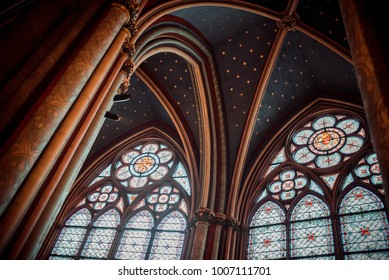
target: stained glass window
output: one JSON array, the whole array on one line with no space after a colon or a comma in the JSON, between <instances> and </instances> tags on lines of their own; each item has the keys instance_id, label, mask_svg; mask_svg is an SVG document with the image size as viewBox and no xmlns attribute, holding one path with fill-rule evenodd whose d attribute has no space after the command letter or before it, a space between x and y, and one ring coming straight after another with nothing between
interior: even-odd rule
<instances>
[{"instance_id":1,"label":"stained glass window","mask_svg":"<svg viewBox=\"0 0 389 280\"><path fill-rule=\"evenodd\" d=\"M265 259L282 259L286 258L286 229L283 223L285 220L285 213L278 205L273 202L265 202L256 212L251 221L250 228L250 237L248 247L248 259L252 260Z\"/></svg>"},{"instance_id":2,"label":"stained glass window","mask_svg":"<svg viewBox=\"0 0 389 280\"><path fill-rule=\"evenodd\" d=\"M152 259L181 259L186 237L187 221L189 213L189 197L192 193L190 179L186 167L179 154L167 143L163 141L146 141L128 147L117 155L113 155L113 160L101 171L96 173L94 178L85 178L86 182L91 182L86 187L81 184L75 195L79 200L73 204L78 207L78 211L68 208L69 217L57 233L56 240L49 255L49 259L129 259L133 260Z\"/></svg>"},{"instance_id":3,"label":"stained glass window","mask_svg":"<svg viewBox=\"0 0 389 280\"><path fill-rule=\"evenodd\" d=\"M51 253L50 259L74 259L76 256L80 248L87 230L87 227L91 220L91 214L86 208L82 208L70 217L67 221L64 228L61 231L53 249Z\"/></svg>"},{"instance_id":4,"label":"stained glass window","mask_svg":"<svg viewBox=\"0 0 389 280\"><path fill-rule=\"evenodd\" d=\"M389 232L387 216L385 212L383 202L372 192L360 186L357 186L348 192L344 197L340 206L340 220L342 231L342 241L344 252L348 259L353 259L358 257L364 255L363 259L373 258L375 251L386 251L386 255L388 256L389 248Z\"/></svg>"},{"instance_id":5,"label":"stained glass window","mask_svg":"<svg viewBox=\"0 0 389 280\"><path fill-rule=\"evenodd\" d=\"M176 260L180 259L182 251L184 241L186 225L186 221L183 215L176 210L168 215L162 220L158 226L154 240L152 246L150 255L150 259L157 259Z\"/></svg>"},{"instance_id":6,"label":"stained glass window","mask_svg":"<svg viewBox=\"0 0 389 280\"><path fill-rule=\"evenodd\" d=\"M389 259L389 237L388 218L383 198L386 194L383 188L381 172L377 157L372 148L363 119L355 113L327 111L323 113L318 113L302 121L290 130L289 134L285 136L285 145L272 152L273 156L264 167L258 185L253 211L248 222L250 226L247 241L247 259Z\"/></svg>"},{"instance_id":7,"label":"stained glass window","mask_svg":"<svg viewBox=\"0 0 389 280\"><path fill-rule=\"evenodd\" d=\"M291 217L290 240L291 258L301 257L314 259L314 258L333 255L334 251L331 221L329 218L330 210L321 199L313 195L307 195L297 203L293 210Z\"/></svg>"},{"instance_id":8,"label":"stained glass window","mask_svg":"<svg viewBox=\"0 0 389 280\"><path fill-rule=\"evenodd\" d=\"M308 165L313 162L313 167L318 168L327 168L336 166L342 162L346 155L354 154L361 149L365 142L364 131L359 120L354 117L344 115L326 114L314 119L310 125L303 125L303 127L293 134L290 148L294 161L300 164Z\"/></svg>"}]
</instances>

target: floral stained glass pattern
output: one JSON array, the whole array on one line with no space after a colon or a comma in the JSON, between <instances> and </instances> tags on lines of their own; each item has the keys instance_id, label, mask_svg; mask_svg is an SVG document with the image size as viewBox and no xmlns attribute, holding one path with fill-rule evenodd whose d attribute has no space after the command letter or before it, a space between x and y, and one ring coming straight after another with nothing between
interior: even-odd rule
<instances>
[{"instance_id":1,"label":"floral stained glass pattern","mask_svg":"<svg viewBox=\"0 0 389 280\"><path fill-rule=\"evenodd\" d=\"M192 193L189 175L178 154L171 146L162 141L153 140L134 145L125 149L102 171L96 174L92 184L87 184L87 190L81 188L82 195L78 194L79 199L77 207L84 207L69 218L58 233L55 244L48 259L128 259L132 260L153 259L181 259L185 242L187 223L187 218L190 212L190 208L188 196ZM89 178L85 181L90 182Z\"/></svg>"},{"instance_id":2,"label":"floral stained glass pattern","mask_svg":"<svg viewBox=\"0 0 389 280\"><path fill-rule=\"evenodd\" d=\"M141 188L150 182L162 179L168 172L170 170L173 159L173 151L165 146L161 146L160 144L151 142L139 147L131 149L122 156L116 167L115 176L124 186L128 186L132 188Z\"/></svg>"},{"instance_id":3,"label":"floral stained glass pattern","mask_svg":"<svg viewBox=\"0 0 389 280\"><path fill-rule=\"evenodd\" d=\"M305 187L309 184L309 181L305 175L292 169L286 169L274 178L273 181L269 184L268 189L269 192L272 193L275 198L279 198L284 201L289 201L295 197L299 190L303 189Z\"/></svg>"},{"instance_id":4,"label":"floral stained glass pattern","mask_svg":"<svg viewBox=\"0 0 389 280\"><path fill-rule=\"evenodd\" d=\"M382 195L386 195L382 185L383 181L377 157L368 140L367 129L361 117L351 112L337 112L328 110L305 119L291 129L289 135L285 135L285 147L277 147L278 154L270 160L268 167L258 169L262 178L255 203L262 205L251 218L247 249L247 259L362 259L389 259L389 236L388 219ZM266 205L273 205L272 213L282 213L282 215L265 216ZM280 240L274 243L274 239Z\"/></svg>"},{"instance_id":5,"label":"floral stained glass pattern","mask_svg":"<svg viewBox=\"0 0 389 280\"><path fill-rule=\"evenodd\" d=\"M309 166L312 162L314 168L327 168L335 166L341 163L346 155L354 154L361 149L365 142L363 129L359 120L353 117L328 114L319 117L314 120L310 126L305 126L296 132L292 137L291 151L293 158L297 163Z\"/></svg>"},{"instance_id":6,"label":"floral stained glass pattern","mask_svg":"<svg viewBox=\"0 0 389 280\"><path fill-rule=\"evenodd\" d=\"M364 160L362 160L354 170L355 175L362 180L367 183L370 183L376 185L382 184L382 177L379 164L375 153L370 153L370 154L366 156Z\"/></svg>"}]
</instances>

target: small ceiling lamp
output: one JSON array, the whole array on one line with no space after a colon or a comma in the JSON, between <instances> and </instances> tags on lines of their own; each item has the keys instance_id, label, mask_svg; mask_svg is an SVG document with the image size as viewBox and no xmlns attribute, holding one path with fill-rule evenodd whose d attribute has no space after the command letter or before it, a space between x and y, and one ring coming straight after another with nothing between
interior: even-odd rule
<instances>
[{"instance_id":1,"label":"small ceiling lamp","mask_svg":"<svg viewBox=\"0 0 389 280\"><path fill-rule=\"evenodd\" d=\"M119 121L123 118L122 117L109 111L106 111L105 115L104 117L115 121Z\"/></svg>"}]
</instances>

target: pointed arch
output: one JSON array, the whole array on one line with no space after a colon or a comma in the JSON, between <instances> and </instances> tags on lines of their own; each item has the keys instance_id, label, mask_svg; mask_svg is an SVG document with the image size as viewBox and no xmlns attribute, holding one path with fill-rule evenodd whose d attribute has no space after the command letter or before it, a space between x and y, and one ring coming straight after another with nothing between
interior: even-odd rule
<instances>
[{"instance_id":1,"label":"pointed arch","mask_svg":"<svg viewBox=\"0 0 389 280\"><path fill-rule=\"evenodd\" d=\"M384 208L383 198L379 198L374 191L360 185L356 185L345 190L345 194L341 200L339 207L340 221L342 237L342 246L344 253L346 259L376 259L387 258L389 254L389 235L388 218Z\"/></svg>"},{"instance_id":2,"label":"pointed arch","mask_svg":"<svg viewBox=\"0 0 389 280\"><path fill-rule=\"evenodd\" d=\"M247 250L247 258L251 260L260 259L286 259L286 243L287 239L286 234L286 227L284 223L286 218L284 210L274 201L268 200L257 209L251 220L250 227L250 232Z\"/></svg>"},{"instance_id":3,"label":"pointed arch","mask_svg":"<svg viewBox=\"0 0 389 280\"><path fill-rule=\"evenodd\" d=\"M299 200L293 208L292 208L290 220L290 257L293 258L302 258L300 257L318 259L333 258L334 252L334 241L332 225L330 218L330 210L327 204L320 198L312 194L307 194Z\"/></svg>"},{"instance_id":4,"label":"pointed arch","mask_svg":"<svg viewBox=\"0 0 389 280\"><path fill-rule=\"evenodd\" d=\"M317 104L306 110L307 116L299 112L299 118L294 119L282 135L276 133L278 144L263 153L271 156L266 159L267 164L261 164L259 168L252 172L247 182L255 183L258 187L250 189L251 195L248 199L251 209L255 209L270 199L276 199L286 208L287 218L285 223L287 235L287 259L313 258L311 259L389 259L389 236L388 219L383 197L382 179L378 162L371 145L367 127L362 114L344 109L333 103L326 104L322 107ZM296 189L297 171L314 183L308 188ZM250 224L250 232L246 239L246 244L251 242L254 217L245 213L247 224ZM331 159L335 154L337 159L330 164L324 164L320 157ZM299 154L309 155L306 160L300 160ZM246 257L250 258L248 249Z\"/></svg>"},{"instance_id":5,"label":"pointed arch","mask_svg":"<svg viewBox=\"0 0 389 280\"><path fill-rule=\"evenodd\" d=\"M196 90L196 105L198 113L198 121L200 130L199 149L199 153L200 161L199 168L201 184L204 188L202 194L199 198L198 207L212 207L216 204L220 209L223 213L225 205L226 176L226 169L225 164L218 164L218 159L226 164L226 139L223 118L225 118L221 100L221 95L215 74L215 68L214 57L208 46L198 38L178 24L174 26L169 25L165 22L161 22L158 26L147 32L143 33L139 40L139 48L135 56L135 63L137 68L145 59L162 52L170 52L180 56L187 61L190 66L192 74L193 85ZM144 81L155 91L157 98L163 100L165 98L154 85L150 78L143 77L148 81ZM174 113L172 119L178 127L183 127L182 120ZM224 199L215 202L215 189L219 189L220 194ZM167 104L166 108L174 106L165 101L160 103ZM211 176L211 174L221 174L220 177ZM170 109L167 110L169 114L175 112ZM189 142L188 139L183 139L183 142ZM137 71L142 72L141 66ZM217 169L221 166L221 170ZM210 155L217 155L213 157Z\"/></svg>"},{"instance_id":6,"label":"pointed arch","mask_svg":"<svg viewBox=\"0 0 389 280\"><path fill-rule=\"evenodd\" d=\"M184 257L183 253L188 240L187 233L187 220L193 215L194 179L188 171L188 165L179 146L170 138L165 138L163 133L148 130L144 133L139 135L135 138L128 139L116 144L109 150L101 156L82 174L67 201L58 218L64 225L54 229L52 233L55 237L55 246L46 253L50 259L132 259L136 260L147 259L179 259ZM167 232L170 239L165 238Z\"/></svg>"}]
</instances>

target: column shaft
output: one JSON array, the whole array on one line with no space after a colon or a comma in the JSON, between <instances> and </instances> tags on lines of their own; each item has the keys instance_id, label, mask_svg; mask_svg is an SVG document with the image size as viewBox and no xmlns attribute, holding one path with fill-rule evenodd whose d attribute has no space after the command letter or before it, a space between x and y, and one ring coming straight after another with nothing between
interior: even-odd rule
<instances>
[{"instance_id":1,"label":"column shaft","mask_svg":"<svg viewBox=\"0 0 389 280\"><path fill-rule=\"evenodd\" d=\"M202 221L198 221L196 224L195 236L192 249L191 259L194 260L202 260L204 256L206 240L207 240L208 229L209 227L209 223Z\"/></svg>"},{"instance_id":2,"label":"column shaft","mask_svg":"<svg viewBox=\"0 0 389 280\"><path fill-rule=\"evenodd\" d=\"M112 4L99 25L58 81L49 92L46 98L35 112L31 116L15 140L4 153L0 161L0 184L1 188L0 201L0 215L2 215L22 183L44 150L72 106L111 44L125 22L128 21L128 13L123 6ZM88 104L90 100L86 99L84 103Z\"/></svg>"},{"instance_id":3,"label":"column shaft","mask_svg":"<svg viewBox=\"0 0 389 280\"><path fill-rule=\"evenodd\" d=\"M67 151L67 155L62 162L43 193L31 217L28 221L23 233L22 233L18 250L21 252L18 258L27 259L35 258L45 239L71 188L94 142L104 122L104 116L106 111L112 106L113 98L123 80L124 76L123 72L119 72L120 69L128 55L121 54L109 78L104 85L92 109L83 123L71 145L71 150Z\"/></svg>"},{"instance_id":4,"label":"column shaft","mask_svg":"<svg viewBox=\"0 0 389 280\"><path fill-rule=\"evenodd\" d=\"M379 27L386 31L383 26L375 25L376 20L384 13L378 13L374 3L369 3L369 1L358 0L352 1L340 0L340 6L353 61L369 127L371 137L376 154L380 165L383 183L386 193L389 194L389 88L389 80L388 61L384 51L388 51L383 44L382 37L384 33L378 30ZM387 205L389 205L389 199L387 194L386 198ZM371 12L372 9L376 9L375 11Z\"/></svg>"},{"instance_id":5,"label":"column shaft","mask_svg":"<svg viewBox=\"0 0 389 280\"><path fill-rule=\"evenodd\" d=\"M12 120L13 118L25 103L34 91L57 62L89 21L101 5L101 1L96 1L89 5L87 10L77 17L76 21L68 28L67 32L62 35L48 53L40 59L36 66L20 85L20 80L19 78L17 88L11 92L1 92L8 95L6 97L2 96L5 100L0 111L0 119L4 120L0 124L0 131L3 131Z\"/></svg>"}]
</instances>

